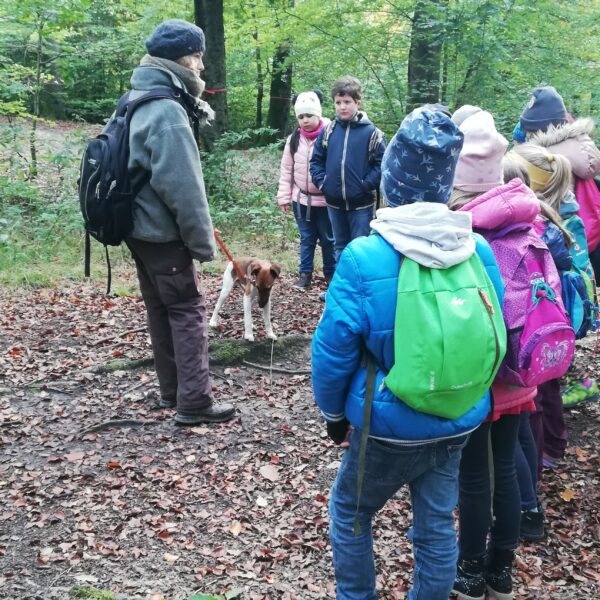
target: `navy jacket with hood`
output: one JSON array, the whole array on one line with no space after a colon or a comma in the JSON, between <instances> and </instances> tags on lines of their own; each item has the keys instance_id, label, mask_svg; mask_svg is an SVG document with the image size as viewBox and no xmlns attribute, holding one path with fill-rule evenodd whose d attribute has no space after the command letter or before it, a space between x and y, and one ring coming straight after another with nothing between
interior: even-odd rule
<instances>
[{"instance_id":1,"label":"navy jacket with hood","mask_svg":"<svg viewBox=\"0 0 600 600\"><path fill-rule=\"evenodd\" d=\"M386 144L385 137L381 131L377 129L364 112L359 111L351 121L343 120L336 117L325 147L323 141L327 128L323 130L317 139L310 163L310 174L315 185L324 193L328 206L345 210L354 210L372 206L375 198L374 192L379 186L381 174L381 163Z\"/></svg>"}]
</instances>

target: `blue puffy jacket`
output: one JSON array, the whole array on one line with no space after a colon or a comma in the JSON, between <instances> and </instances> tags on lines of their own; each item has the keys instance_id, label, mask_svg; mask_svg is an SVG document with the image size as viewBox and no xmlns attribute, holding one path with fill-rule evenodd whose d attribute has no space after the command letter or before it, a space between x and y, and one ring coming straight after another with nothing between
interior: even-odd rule
<instances>
[{"instance_id":1,"label":"blue puffy jacket","mask_svg":"<svg viewBox=\"0 0 600 600\"><path fill-rule=\"evenodd\" d=\"M342 254L332 283L328 290L326 308L313 338L312 351L313 385L316 403L328 421L339 421L346 417L355 428L362 428L366 378L366 368L360 363L364 344L385 370L377 369L370 430L370 436L410 444L422 443L464 434L476 428L488 415L490 408L489 392L470 410L457 420L450 420L416 411L394 396L386 386L381 389L382 380L394 363L394 328L400 254L378 234L356 239L349 244ZM487 242L479 235L473 234L476 241L476 251L481 259L502 303L504 290L497 263Z\"/></svg>"},{"instance_id":2,"label":"blue puffy jacket","mask_svg":"<svg viewBox=\"0 0 600 600\"><path fill-rule=\"evenodd\" d=\"M539 221L534 224L535 228L543 242L547 245L556 267L558 271L569 271L573 263L573 259L566 242L564 234L559 227L547 219L543 219L543 228L540 226Z\"/></svg>"},{"instance_id":3,"label":"blue puffy jacket","mask_svg":"<svg viewBox=\"0 0 600 600\"><path fill-rule=\"evenodd\" d=\"M358 112L356 118L347 122L336 117L324 148L323 141L328 132L326 126L317 139L310 163L310 173L314 184L324 193L328 206L346 210L354 210L371 206L374 202L374 191L378 188L381 175L381 162L386 146L385 137L362 112Z\"/></svg>"}]
</instances>

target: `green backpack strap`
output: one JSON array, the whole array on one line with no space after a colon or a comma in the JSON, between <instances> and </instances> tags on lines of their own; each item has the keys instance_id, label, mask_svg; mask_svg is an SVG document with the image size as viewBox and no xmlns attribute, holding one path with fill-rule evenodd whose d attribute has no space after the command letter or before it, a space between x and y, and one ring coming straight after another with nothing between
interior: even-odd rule
<instances>
[{"instance_id":1,"label":"green backpack strap","mask_svg":"<svg viewBox=\"0 0 600 600\"><path fill-rule=\"evenodd\" d=\"M365 401L363 415L363 426L360 443L359 451L357 481L357 501L355 518L353 528L354 535L360 535L361 531L359 520L359 511L360 501L364 479L366 458L366 451L370 427L371 413L374 395L376 368L375 358L369 350L365 348L365 358L367 365L367 373L365 397Z\"/></svg>"}]
</instances>

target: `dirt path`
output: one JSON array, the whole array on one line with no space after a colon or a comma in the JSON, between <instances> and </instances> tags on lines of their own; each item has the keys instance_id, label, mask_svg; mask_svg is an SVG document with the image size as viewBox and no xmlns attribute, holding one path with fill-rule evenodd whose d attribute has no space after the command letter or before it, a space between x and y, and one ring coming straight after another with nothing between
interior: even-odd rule
<instances>
[{"instance_id":1,"label":"dirt path","mask_svg":"<svg viewBox=\"0 0 600 600\"><path fill-rule=\"evenodd\" d=\"M342 453L327 438L312 399L309 375L274 373L245 366L213 366L215 395L235 402L240 415L228 424L183 429L173 426L173 411L155 409L156 379L150 366L124 368L151 355L140 297L106 298L99 287L71 287L60 292L47 290L0 293L0 598L64 600L75 585L114 591L131 600L162 594L168 600L185 600L196 591L212 593L239 589L240 597L248 600L334 598L327 529L327 496ZM546 545L520 547L518 565L518 599L580 599L600 596L598 553L600 532L597 508L600 498L597 440L600 427L597 404L569 412L573 440L559 471L547 472L543 490L550 530ZM380 515L375 528L377 564L383 599L404 599L412 560L406 534L411 512L405 493L398 495ZM274 300L273 319L279 335L311 335L322 309L316 288L307 294L292 289L290 277L284 278ZM215 337L239 339L243 329L239 296L233 296L224 307L222 330ZM310 368L309 345L300 343L284 358L273 359L278 368L299 371ZM219 288L219 277L204 280L208 306L213 307ZM581 360L591 362L597 373L596 359L590 348L579 351ZM270 364L269 352L251 356L254 363ZM257 312L258 340L265 336Z\"/></svg>"}]
</instances>

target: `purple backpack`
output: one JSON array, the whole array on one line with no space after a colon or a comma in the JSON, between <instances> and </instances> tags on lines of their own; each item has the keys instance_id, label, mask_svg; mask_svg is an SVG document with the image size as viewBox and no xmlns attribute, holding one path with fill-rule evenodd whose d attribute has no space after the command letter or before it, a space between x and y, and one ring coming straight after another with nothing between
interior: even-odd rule
<instances>
[{"instance_id":1,"label":"purple backpack","mask_svg":"<svg viewBox=\"0 0 600 600\"><path fill-rule=\"evenodd\" d=\"M506 355L496 378L506 383L526 387L534 386L560 377L569 369L575 350L575 334L567 316L562 302L560 278L548 248L536 234L530 224L519 223L497 231L482 232L490 244L499 266L501 276L505 285L505 291L503 312L508 335Z\"/></svg>"}]
</instances>

